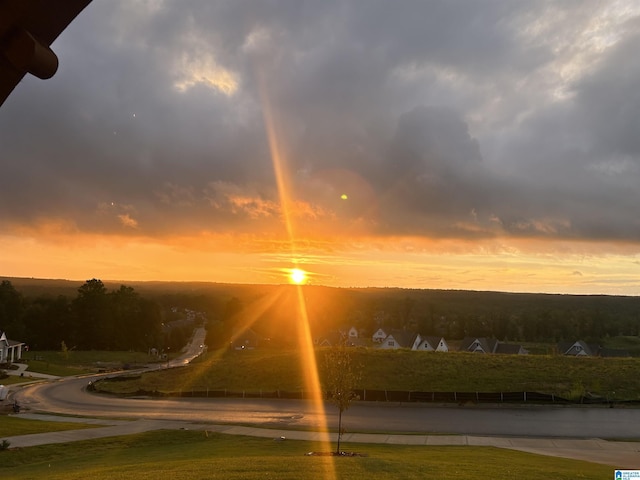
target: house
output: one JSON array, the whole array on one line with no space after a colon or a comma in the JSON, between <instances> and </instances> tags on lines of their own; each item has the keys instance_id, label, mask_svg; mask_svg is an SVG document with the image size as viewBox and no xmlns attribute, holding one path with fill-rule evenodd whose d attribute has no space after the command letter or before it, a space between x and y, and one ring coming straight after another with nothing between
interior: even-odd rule
<instances>
[{"instance_id":1,"label":"house","mask_svg":"<svg viewBox=\"0 0 640 480\"><path fill-rule=\"evenodd\" d=\"M21 358L23 346L26 345L22 342L14 341L8 339L5 332L0 332L0 364L5 363L12 363L20 360Z\"/></svg>"},{"instance_id":2,"label":"house","mask_svg":"<svg viewBox=\"0 0 640 480\"><path fill-rule=\"evenodd\" d=\"M476 338L472 337L465 337L461 342L459 350L462 351L467 351L477 353L494 353L498 342L496 339L481 337Z\"/></svg>"},{"instance_id":3,"label":"house","mask_svg":"<svg viewBox=\"0 0 640 480\"><path fill-rule=\"evenodd\" d=\"M521 355L530 353L519 344L511 344L499 342L497 339L481 337L476 338L472 337L465 337L461 343L459 350L477 353L485 353Z\"/></svg>"},{"instance_id":4,"label":"house","mask_svg":"<svg viewBox=\"0 0 640 480\"><path fill-rule=\"evenodd\" d=\"M425 336L427 337L422 337L420 342L415 349L421 351L428 351L447 352L449 351L449 347L446 341L443 337L431 336Z\"/></svg>"},{"instance_id":5,"label":"house","mask_svg":"<svg viewBox=\"0 0 640 480\"><path fill-rule=\"evenodd\" d=\"M398 349L403 348L415 350L421 341L420 335L412 332L397 330L393 330L381 343L379 348L384 349Z\"/></svg>"},{"instance_id":6,"label":"house","mask_svg":"<svg viewBox=\"0 0 640 480\"><path fill-rule=\"evenodd\" d=\"M358 338L358 331L356 327L352 326L347 332L347 336L350 341Z\"/></svg>"},{"instance_id":7,"label":"house","mask_svg":"<svg viewBox=\"0 0 640 480\"><path fill-rule=\"evenodd\" d=\"M558 350L560 354L571 356L590 356L613 357L629 357L630 355L628 351L624 350L604 348L598 345L590 345L583 341L579 340L573 343L558 344Z\"/></svg>"},{"instance_id":8,"label":"house","mask_svg":"<svg viewBox=\"0 0 640 480\"><path fill-rule=\"evenodd\" d=\"M558 345L558 350L561 354L569 356L594 356L598 354L599 347L591 345L586 344L586 342L579 340L573 343L566 343Z\"/></svg>"},{"instance_id":9,"label":"house","mask_svg":"<svg viewBox=\"0 0 640 480\"><path fill-rule=\"evenodd\" d=\"M372 339L373 343L382 343L385 338L387 337L387 333L381 328L380 328L373 334Z\"/></svg>"}]
</instances>

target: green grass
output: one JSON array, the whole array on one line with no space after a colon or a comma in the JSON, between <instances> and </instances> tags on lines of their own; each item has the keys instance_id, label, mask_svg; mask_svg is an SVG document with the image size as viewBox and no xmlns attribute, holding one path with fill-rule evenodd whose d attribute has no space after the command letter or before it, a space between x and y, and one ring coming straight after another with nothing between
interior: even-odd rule
<instances>
[{"instance_id":1,"label":"green grass","mask_svg":"<svg viewBox=\"0 0 640 480\"><path fill-rule=\"evenodd\" d=\"M95 426L81 423L33 420L4 415L0 415L0 439L11 436L15 436L40 433L44 433L56 431L73 430L87 428L94 428Z\"/></svg>"},{"instance_id":2,"label":"green grass","mask_svg":"<svg viewBox=\"0 0 640 480\"><path fill-rule=\"evenodd\" d=\"M341 458L304 456L308 451L327 451L334 446L322 446L312 442L292 441L276 442L272 440L187 431L161 431L142 434L57 445L48 445L0 452L4 477L17 480L34 478L111 480L124 478L136 480L170 478L174 480L193 479L323 479L367 478L372 480L385 479L476 479L515 478L528 480L599 479L612 477L613 466L536 455L488 447L428 447L346 444L344 450L358 452L368 456ZM335 467L335 476L330 475Z\"/></svg>"},{"instance_id":3,"label":"green grass","mask_svg":"<svg viewBox=\"0 0 640 480\"><path fill-rule=\"evenodd\" d=\"M13 375L11 375L5 378L0 379L0 385L5 385L5 386L24 383L28 382L32 382L37 379L33 378L29 378L27 373L27 376L22 377Z\"/></svg>"},{"instance_id":4,"label":"green grass","mask_svg":"<svg viewBox=\"0 0 640 480\"><path fill-rule=\"evenodd\" d=\"M555 355L488 355L465 353L436 353L396 350L354 349L355 360L364 367L360 388L386 390L482 392L532 391L567 396L580 389L620 400L640 400L640 377L636 374L640 366L640 358L578 358ZM255 350L247 351L210 352L189 367L164 371L146 373L127 380L98 382L98 388L111 393L132 394L139 390L166 392L198 390L267 391L297 391L304 389L302 357L296 350ZM316 352L318 366L322 370L324 350Z\"/></svg>"},{"instance_id":5,"label":"green grass","mask_svg":"<svg viewBox=\"0 0 640 480\"><path fill-rule=\"evenodd\" d=\"M68 376L89 373L95 373L102 369L121 368L124 364L134 367L150 363L156 361L155 357L151 357L145 352L103 351L72 351L65 353L58 351L51 351L39 352L31 351L23 355L23 359L29 366L26 375L29 371L59 376Z\"/></svg>"}]
</instances>

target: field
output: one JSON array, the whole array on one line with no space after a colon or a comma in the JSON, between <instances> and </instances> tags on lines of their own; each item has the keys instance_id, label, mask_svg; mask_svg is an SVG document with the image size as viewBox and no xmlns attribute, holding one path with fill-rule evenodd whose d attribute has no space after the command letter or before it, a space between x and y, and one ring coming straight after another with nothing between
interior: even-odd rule
<instances>
[{"instance_id":1,"label":"field","mask_svg":"<svg viewBox=\"0 0 640 480\"><path fill-rule=\"evenodd\" d=\"M299 441L277 441L190 431L165 431L57 445L49 445L0 451L4 474L13 479L47 478L52 479L109 478L156 479L160 473L178 480L200 478L240 479L274 478L283 479L326 478L330 479L365 478L373 479L480 479L507 478L538 479L609 478L615 467L486 447L440 447L344 444L343 450L359 452L362 456L343 458L305 456L308 451L327 451L334 447ZM607 393L618 398L640 398L640 381L635 376L640 359L572 358L553 355L506 356L459 353L440 354L423 352L353 349L354 360L362 367L362 387L370 389L460 391L538 391L568 396L577 392ZM303 389L302 358L298 350L267 350L209 352L187 367L132 376L127 380L100 382L100 388L119 393L130 393L142 389L164 391L198 389L263 390L272 391L277 389L294 391ZM121 352L71 352L67 358L57 351L30 362L33 368L47 364L51 371L93 371L100 365L144 362L145 357ZM5 417L0 420L0 437L63 428L81 428L77 424L60 426ZM321 374L326 349L314 352Z\"/></svg>"},{"instance_id":2,"label":"field","mask_svg":"<svg viewBox=\"0 0 640 480\"><path fill-rule=\"evenodd\" d=\"M344 479L348 478L387 479L477 479L512 478L536 480L557 479L592 479L611 478L613 467L572 460L555 458L493 448L455 447L421 447L374 445L344 445L345 450L358 452L364 456L335 458L331 457L305 456L306 451L327 451L327 447L308 442L286 440L282 442L265 439L231 436L191 431L162 431L59 445L50 445L0 452L4 476L17 480L37 478L110 480L116 478L146 479L171 478L176 480L189 479L239 479L248 480L270 478L282 480L291 479Z\"/></svg>"},{"instance_id":3,"label":"field","mask_svg":"<svg viewBox=\"0 0 640 480\"><path fill-rule=\"evenodd\" d=\"M102 370L119 369L125 367L132 368L153 362L157 359L142 352L104 351L78 351L72 350L65 353L58 351L37 352L33 351L24 353L22 361L28 363L29 371L59 376L67 376L90 373L96 373Z\"/></svg>"},{"instance_id":4,"label":"field","mask_svg":"<svg viewBox=\"0 0 640 480\"><path fill-rule=\"evenodd\" d=\"M93 428L96 426L74 422L60 422L56 421L52 422L26 419L18 417L4 415L0 415L0 439L5 437L12 436L25 435L51 432L56 431L73 430L85 428Z\"/></svg>"},{"instance_id":5,"label":"field","mask_svg":"<svg viewBox=\"0 0 640 480\"><path fill-rule=\"evenodd\" d=\"M553 355L531 355L521 356L487 355L464 353L436 353L395 350L353 349L354 361L362 366L362 378L359 386L366 389L411 391L488 392L531 391L575 398L587 392L616 400L640 400L640 378L637 374L640 363L639 358L578 358ZM245 351L209 352L188 367L133 376L126 380L99 382L98 389L112 393L131 394L140 390L166 392L197 390L224 390L256 392L263 391L299 391L305 389L302 368L302 357L297 350L255 350ZM322 375L325 350L316 351L316 361Z\"/></svg>"}]
</instances>

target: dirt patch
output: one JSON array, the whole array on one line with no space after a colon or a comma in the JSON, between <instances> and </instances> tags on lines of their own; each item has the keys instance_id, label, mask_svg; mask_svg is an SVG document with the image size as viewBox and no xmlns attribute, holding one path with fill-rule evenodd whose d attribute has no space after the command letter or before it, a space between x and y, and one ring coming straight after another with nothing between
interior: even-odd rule
<instances>
[{"instance_id":1,"label":"dirt patch","mask_svg":"<svg viewBox=\"0 0 640 480\"><path fill-rule=\"evenodd\" d=\"M342 451L340 452L309 452L304 455L309 456L330 456L351 457L368 457L368 455L363 453L355 452L346 452Z\"/></svg>"}]
</instances>

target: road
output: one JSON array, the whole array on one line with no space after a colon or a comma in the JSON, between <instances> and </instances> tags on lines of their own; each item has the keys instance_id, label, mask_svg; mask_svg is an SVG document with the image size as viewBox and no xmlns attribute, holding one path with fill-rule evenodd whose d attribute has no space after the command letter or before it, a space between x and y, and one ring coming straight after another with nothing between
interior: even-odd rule
<instances>
[{"instance_id":1,"label":"road","mask_svg":"<svg viewBox=\"0 0 640 480\"><path fill-rule=\"evenodd\" d=\"M538 406L528 407L458 407L405 404L382 404L361 402L352 406L345 414L344 423L348 430L366 432L441 433L480 435L544 437L639 439L640 409L542 407ZM143 398L127 399L93 394L85 391L88 378L74 378L25 388L14 396L22 406L30 410L84 416L140 418L200 422L246 424L264 427L295 428L319 428L326 420L331 428L337 426L337 410L330 404L326 405L326 413L308 401L252 399L207 399L197 398L159 399Z\"/></svg>"},{"instance_id":2,"label":"road","mask_svg":"<svg viewBox=\"0 0 640 480\"><path fill-rule=\"evenodd\" d=\"M402 433L443 433L471 435L582 438L640 439L640 409L623 408L539 406L439 406L420 404L396 404L357 402L347 411L344 418L344 425L348 431ZM337 427L337 409L329 403L324 410L308 401L252 399L222 399L184 398L168 399L146 398L118 398L90 393L85 388L88 382L105 375L97 375L81 378L68 378L45 384L32 385L15 392L13 396L27 410L94 417L142 418L146 419L241 424L263 427L294 428L317 428L327 424L331 427ZM197 332L189 348L182 357L160 367L183 365L201 352L204 330Z\"/></svg>"}]
</instances>

